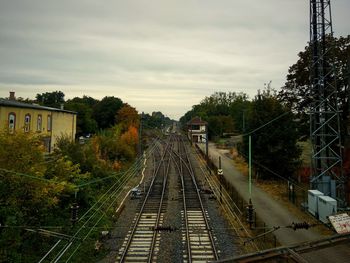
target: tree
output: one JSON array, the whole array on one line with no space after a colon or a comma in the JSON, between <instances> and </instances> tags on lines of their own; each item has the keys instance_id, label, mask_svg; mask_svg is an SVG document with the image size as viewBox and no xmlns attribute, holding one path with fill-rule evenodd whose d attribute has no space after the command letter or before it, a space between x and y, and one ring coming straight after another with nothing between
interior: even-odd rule
<instances>
[{"instance_id":1,"label":"tree","mask_svg":"<svg viewBox=\"0 0 350 263\"><path fill-rule=\"evenodd\" d=\"M32 254L38 249L32 249L38 244L43 244L43 237L37 235L32 238L30 243L26 242L29 233L23 228L12 228L12 226L19 226L23 225L32 226L48 225L47 217L51 217L52 212L59 204L59 196L65 189L65 184L56 184L47 182L45 177L46 167L44 160L44 148L39 137L27 133L19 132L10 135L4 131L0 133L0 205L0 222L2 226L5 225L9 227L0 231L0 262L22 262L21 258L24 253L29 253L23 257L28 261L37 261L32 258Z\"/></svg>"},{"instance_id":2,"label":"tree","mask_svg":"<svg viewBox=\"0 0 350 263\"><path fill-rule=\"evenodd\" d=\"M122 100L113 96L111 97L106 96L99 102L93 107L93 117L97 123L99 129L103 129L112 127L115 123L115 116L118 111L122 108L123 104Z\"/></svg>"},{"instance_id":3,"label":"tree","mask_svg":"<svg viewBox=\"0 0 350 263\"><path fill-rule=\"evenodd\" d=\"M129 104L125 103L122 108L118 111L115 118L116 118L116 122L117 124L121 124L123 128L123 130L127 130L129 126L132 126L138 128L139 126L140 118L136 109L130 106Z\"/></svg>"},{"instance_id":4,"label":"tree","mask_svg":"<svg viewBox=\"0 0 350 263\"><path fill-rule=\"evenodd\" d=\"M208 118L208 120L209 134L212 136L222 136L224 132L225 133L229 133L233 132L234 128L234 124L233 120L231 116L226 116L221 115L217 116L212 116Z\"/></svg>"},{"instance_id":5,"label":"tree","mask_svg":"<svg viewBox=\"0 0 350 263\"><path fill-rule=\"evenodd\" d=\"M67 110L71 110L77 112L77 129L76 136L86 135L91 133L95 133L97 130L97 122L92 118L93 112L92 106L89 105L89 103L79 98L75 98L66 102L65 107Z\"/></svg>"},{"instance_id":6,"label":"tree","mask_svg":"<svg viewBox=\"0 0 350 263\"><path fill-rule=\"evenodd\" d=\"M213 136L222 135L223 132L243 132L243 114L249 106L248 96L244 93L240 93L230 92L226 93L222 92L216 92L210 96L203 99L200 104L192 106L192 109L186 113L183 117L180 118L180 122L184 128L186 126L187 122L191 120L194 116L198 116L202 119L208 121L209 125L209 136Z\"/></svg>"},{"instance_id":7,"label":"tree","mask_svg":"<svg viewBox=\"0 0 350 263\"><path fill-rule=\"evenodd\" d=\"M297 131L293 113L278 100L274 91L269 89L257 96L252 102L251 106L247 113L247 131L253 131L278 117L279 119L263 128L251 134L252 139L253 159L256 164L254 169L264 178L272 178L275 176L262 167L265 167L286 178L293 176L300 163L299 158L302 150L297 145L297 140L299 136ZM244 137L244 145L246 156L248 156L248 136ZM285 116L279 118L284 113Z\"/></svg>"},{"instance_id":8,"label":"tree","mask_svg":"<svg viewBox=\"0 0 350 263\"><path fill-rule=\"evenodd\" d=\"M306 46L304 50L298 54L299 60L289 68L286 83L280 92L278 97L282 102L293 110L297 112L301 121L302 125L304 125L304 134L309 135L308 122L309 118L307 114L310 109L311 98L310 96L310 82L309 78L310 74L311 56L311 50L310 46ZM327 44L333 46L333 53L329 56L331 64L335 65L336 73L336 80L333 75L328 77L333 79L337 86L338 93L339 107L341 114L342 133L345 135L347 119L349 115L350 105L349 97L350 97L349 83L350 69L349 63L350 57L350 34L346 37L334 38L326 37Z\"/></svg>"},{"instance_id":9,"label":"tree","mask_svg":"<svg viewBox=\"0 0 350 263\"><path fill-rule=\"evenodd\" d=\"M41 94L37 94L36 97L36 102L41 105L55 108L60 108L61 104L64 104L65 100L64 99L65 96L63 92L61 91L56 91L52 92L46 92Z\"/></svg>"}]
</instances>

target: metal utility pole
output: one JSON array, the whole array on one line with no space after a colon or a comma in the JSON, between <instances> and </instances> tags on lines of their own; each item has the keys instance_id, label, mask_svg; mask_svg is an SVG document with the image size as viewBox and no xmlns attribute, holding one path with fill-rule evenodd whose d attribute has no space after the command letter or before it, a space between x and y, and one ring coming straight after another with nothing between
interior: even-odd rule
<instances>
[{"instance_id":1,"label":"metal utility pole","mask_svg":"<svg viewBox=\"0 0 350 263\"><path fill-rule=\"evenodd\" d=\"M141 163L142 151L142 123L144 112L142 112L140 117L139 132L139 139L138 156L140 160ZM140 167L140 173L141 175L141 171L142 169L140 165Z\"/></svg>"},{"instance_id":2,"label":"metal utility pole","mask_svg":"<svg viewBox=\"0 0 350 263\"><path fill-rule=\"evenodd\" d=\"M219 183L220 199L220 204L222 201L222 191L223 175L223 171L221 165L221 156L219 156L219 167L217 173L218 173Z\"/></svg>"},{"instance_id":3,"label":"metal utility pole","mask_svg":"<svg viewBox=\"0 0 350 263\"><path fill-rule=\"evenodd\" d=\"M205 125L206 139L205 138L206 142L206 158L207 162L209 161L208 146L209 139L208 138L208 124Z\"/></svg>"},{"instance_id":4,"label":"metal utility pole","mask_svg":"<svg viewBox=\"0 0 350 263\"><path fill-rule=\"evenodd\" d=\"M310 134L312 145L312 170L310 182L312 189L318 189L326 195L329 195L337 199L341 207L346 205L345 198L345 181L342 172L341 141L340 134L340 119L338 105L338 98L337 89L335 83L336 75L332 59L332 39L333 35L330 0L310 0L310 45L312 53L310 72L310 96L311 100L310 123Z\"/></svg>"}]
</instances>

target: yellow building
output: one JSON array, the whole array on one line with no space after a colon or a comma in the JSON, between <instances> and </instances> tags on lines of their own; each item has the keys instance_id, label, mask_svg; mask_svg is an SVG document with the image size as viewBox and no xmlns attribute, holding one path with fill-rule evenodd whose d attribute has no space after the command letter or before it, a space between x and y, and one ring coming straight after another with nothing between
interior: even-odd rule
<instances>
[{"instance_id":1,"label":"yellow building","mask_svg":"<svg viewBox=\"0 0 350 263\"><path fill-rule=\"evenodd\" d=\"M10 96L10 100L0 99L0 127L3 129L8 129L9 133L21 130L25 132L30 132L38 134L42 136L45 147L48 152L51 152L54 148L58 138L62 136L68 136L72 141L75 139L76 129L76 112L68 111L66 110L25 103L16 101L13 96Z\"/></svg>"}]
</instances>

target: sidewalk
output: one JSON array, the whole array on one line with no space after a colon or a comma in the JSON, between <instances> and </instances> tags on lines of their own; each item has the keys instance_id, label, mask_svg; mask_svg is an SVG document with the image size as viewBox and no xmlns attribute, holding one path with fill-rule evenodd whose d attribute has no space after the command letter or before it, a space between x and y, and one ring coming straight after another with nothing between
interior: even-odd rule
<instances>
[{"instance_id":1,"label":"sidewalk","mask_svg":"<svg viewBox=\"0 0 350 263\"><path fill-rule=\"evenodd\" d=\"M278 226L284 226L292 224L292 222L300 222L300 220L285 207L275 200L271 198L268 194L253 184L252 187L252 202L258 215L269 227ZM220 155L224 176L236 189L243 199L247 202L249 201L248 184L248 178L242 175L234 166L233 160L227 157L228 150L217 149L213 143L209 143L209 159L210 157L218 167L219 157ZM295 230L283 228L276 231L275 235L277 239L282 246L290 245L302 242L311 241L326 237L316 232L312 229L306 230ZM311 252L314 254L306 258L310 262L350 262L349 255L349 246L342 247L344 248L339 247L332 249L328 249L321 251ZM205 144L197 144L204 152L205 150ZM343 261L343 255L346 256L347 261Z\"/></svg>"}]
</instances>

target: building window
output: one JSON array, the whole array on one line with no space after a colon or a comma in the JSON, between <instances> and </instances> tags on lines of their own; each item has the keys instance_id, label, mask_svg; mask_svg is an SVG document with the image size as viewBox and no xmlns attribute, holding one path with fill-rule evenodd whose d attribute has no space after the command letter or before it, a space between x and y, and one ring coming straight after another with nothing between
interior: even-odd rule
<instances>
[{"instance_id":1,"label":"building window","mask_svg":"<svg viewBox=\"0 0 350 263\"><path fill-rule=\"evenodd\" d=\"M48 115L47 118L47 130L50 131L51 131L52 122L51 119L51 115Z\"/></svg>"},{"instance_id":2,"label":"building window","mask_svg":"<svg viewBox=\"0 0 350 263\"><path fill-rule=\"evenodd\" d=\"M42 115L38 115L37 120L37 131L41 132L42 130Z\"/></svg>"},{"instance_id":3,"label":"building window","mask_svg":"<svg viewBox=\"0 0 350 263\"><path fill-rule=\"evenodd\" d=\"M25 132L29 132L30 130L31 115L30 114L26 114L25 116L24 123L24 130Z\"/></svg>"},{"instance_id":4,"label":"building window","mask_svg":"<svg viewBox=\"0 0 350 263\"><path fill-rule=\"evenodd\" d=\"M191 129L194 130L200 130L200 126L198 125L192 125Z\"/></svg>"},{"instance_id":5,"label":"building window","mask_svg":"<svg viewBox=\"0 0 350 263\"><path fill-rule=\"evenodd\" d=\"M8 119L8 125L9 133L13 133L15 129L16 118L16 114L11 112L10 114L9 112Z\"/></svg>"}]
</instances>

